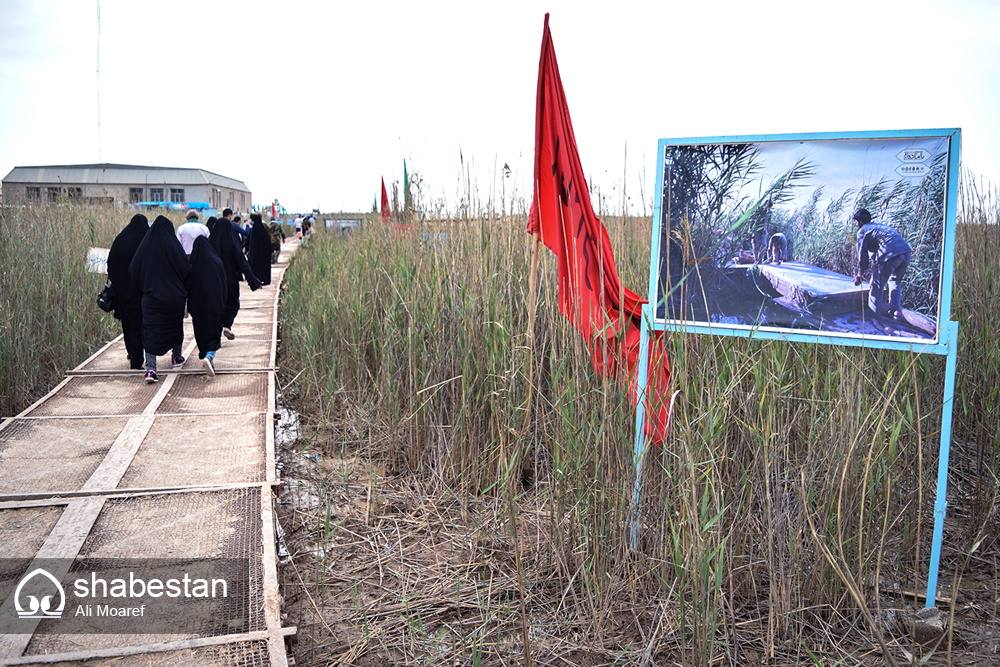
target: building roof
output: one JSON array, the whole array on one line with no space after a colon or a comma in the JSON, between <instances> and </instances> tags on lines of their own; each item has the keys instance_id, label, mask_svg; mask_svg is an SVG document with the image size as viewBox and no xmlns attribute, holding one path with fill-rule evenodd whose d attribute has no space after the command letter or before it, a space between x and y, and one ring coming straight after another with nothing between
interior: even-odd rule
<instances>
[{"instance_id":1,"label":"building roof","mask_svg":"<svg viewBox=\"0 0 1000 667\"><path fill-rule=\"evenodd\" d=\"M194 168L181 168L102 163L98 164L30 166L17 166L3 179L3 183L71 183L125 185L213 185L234 190L251 192L243 182L202 169Z\"/></svg>"}]
</instances>

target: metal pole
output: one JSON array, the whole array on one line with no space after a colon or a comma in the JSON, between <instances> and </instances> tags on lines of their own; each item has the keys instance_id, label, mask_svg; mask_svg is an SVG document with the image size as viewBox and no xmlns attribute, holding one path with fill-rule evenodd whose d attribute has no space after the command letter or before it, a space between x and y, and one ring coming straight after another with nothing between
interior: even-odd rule
<instances>
[{"instance_id":1,"label":"metal pole","mask_svg":"<svg viewBox=\"0 0 1000 667\"><path fill-rule=\"evenodd\" d=\"M634 448L634 466L636 478L635 483L630 532L630 544L632 549L636 549L638 545L638 533L640 528L639 513L640 506L642 466L644 447L645 415L645 406L647 394L648 374L649 331L647 324L647 318L651 318L651 307L647 303L642 309L640 332L639 364L638 369L636 393L636 430Z\"/></svg>"},{"instance_id":2,"label":"metal pole","mask_svg":"<svg viewBox=\"0 0 1000 667\"><path fill-rule=\"evenodd\" d=\"M958 335L958 322L950 321L945 325L943 342L947 345L946 369L940 443L936 498L934 509L934 528L931 557L929 568L926 607L933 608L935 603L940 555L943 536L943 527L946 511L947 479L954 397Z\"/></svg>"}]
</instances>

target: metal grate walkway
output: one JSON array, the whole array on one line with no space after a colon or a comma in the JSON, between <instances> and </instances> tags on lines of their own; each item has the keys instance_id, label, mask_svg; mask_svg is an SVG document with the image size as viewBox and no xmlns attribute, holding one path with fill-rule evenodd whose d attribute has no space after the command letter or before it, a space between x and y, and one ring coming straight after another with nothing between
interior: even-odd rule
<instances>
[{"instance_id":1,"label":"metal grate walkway","mask_svg":"<svg viewBox=\"0 0 1000 667\"><path fill-rule=\"evenodd\" d=\"M278 264L272 266L272 283L254 293L244 288L233 341L224 340L216 360L216 378L203 375L189 319L185 321L185 365L171 371L169 356L158 359L160 383L146 386L141 371L129 371L121 336L71 371L54 390L19 415L0 423L0 617L16 616L14 590L23 576L42 564L67 563L53 576L65 582L74 568L90 559L173 559L249 563L249 572L240 572L248 588L247 604L224 605L188 634L57 634L45 632L48 619L38 619L31 634L0 634L0 664L11 665L206 665L287 666L285 639L295 628L282 628L276 567L272 488L276 485L274 439L275 365L279 287L289 254L297 247L294 237L284 245Z\"/></svg>"}]
</instances>

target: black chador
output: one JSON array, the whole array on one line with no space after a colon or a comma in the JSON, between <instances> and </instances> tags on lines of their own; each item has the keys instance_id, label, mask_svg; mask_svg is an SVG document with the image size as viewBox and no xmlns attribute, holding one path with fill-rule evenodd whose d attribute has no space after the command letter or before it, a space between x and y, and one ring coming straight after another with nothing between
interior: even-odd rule
<instances>
[{"instance_id":1,"label":"black chador","mask_svg":"<svg viewBox=\"0 0 1000 667\"><path fill-rule=\"evenodd\" d=\"M211 245L222 262L226 278L227 292L226 304L223 319L223 327L228 329L232 326L240 307L239 296L240 289L239 284L241 276L245 277L252 291L261 288L261 282L253 273L241 249L240 243L232 226L226 219L216 221L210 236Z\"/></svg>"},{"instance_id":2,"label":"black chador","mask_svg":"<svg viewBox=\"0 0 1000 667\"><path fill-rule=\"evenodd\" d=\"M252 214L253 225L250 234L248 260L251 270L263 285L269 285L271 281L271 255L273 250L270 233L263 223L259 214Z\"/></svg>"},{"instance_id":3,"label":"black chador","mask_svg":"<svg viewBox=\"0 0 1000 667\"><path fill-rule=\"evenodd\" d=\"M197 237L190 257L191 271L188 281L188 311L192 319L194 334L199 350L199 358L204 359L208 351L217 351L221 346L221 335L227 288L223 263L206 237Z\"/></svg>"},{"instance_id":4,"label":"black chador","mask_svg":"<svg viewBox=\"0 0 1000 667\"><path fill-rule=\"evenodd\" d=\"M108 256L108 277L111 282L114 307L114 316L121 321L124 341L131 369L143 370L144 362L142 335L142 310L141 301L142 293L138 285L132 281L129 271L129 267L138 247L149 230L148 218L138 213L117 236L112 244Z\"/></svg>"},{"instance_id":5,"label":"black chador","mask_svg":"<svg viewBox=\"0 0 1000 667\"><path fill-rule=\"evenodd\" d=\"M182 344L185 301L187 296L186 281L190 271L189 261L175 234L173 224L165 216L158 216L140 244L130 265L130 275L141 291L143 346L146 352L159 356Z\"/></svg>"}]
</instances>

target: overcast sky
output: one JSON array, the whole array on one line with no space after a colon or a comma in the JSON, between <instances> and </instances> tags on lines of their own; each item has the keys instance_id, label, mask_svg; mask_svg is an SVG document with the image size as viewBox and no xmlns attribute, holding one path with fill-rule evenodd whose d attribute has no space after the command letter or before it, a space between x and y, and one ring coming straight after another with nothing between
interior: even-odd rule
<instances>
[{"instance_id":1,"label":"overcast sky","mask_svg":"<svg viewBox=\"0 0 1000 667\"><path fill-rule=\"evenodd\" d=\"M551 12L550 26L584 168L610 209L620 210L623 184L631 213L651 205L657 139L723 135L961 127L963 166L992 185L1000 185L1000 3L993 0L902 0L641 2L375 2L276 2L89 0L0 0L0 174L22 165L106 162L201 168L244 181L259 205L275 198L291 210L368 211L384 179L402 181L403 160L422 177L424 202L443 201L454 211L462 186L460 155L483 201L491 189L500 197L504 163L512 170L502 187L522 199L531 182L536 81L544 12Z\"/></svg>"}]
</instances>

